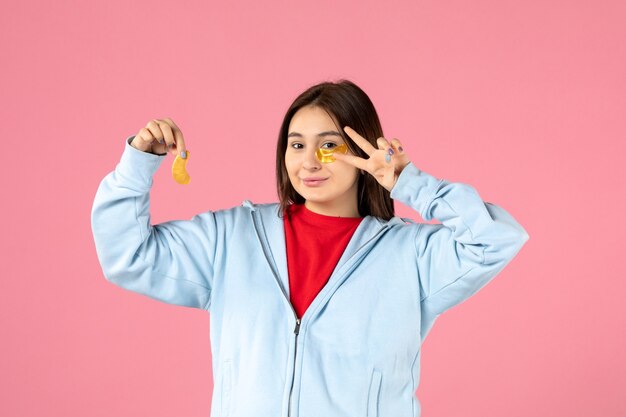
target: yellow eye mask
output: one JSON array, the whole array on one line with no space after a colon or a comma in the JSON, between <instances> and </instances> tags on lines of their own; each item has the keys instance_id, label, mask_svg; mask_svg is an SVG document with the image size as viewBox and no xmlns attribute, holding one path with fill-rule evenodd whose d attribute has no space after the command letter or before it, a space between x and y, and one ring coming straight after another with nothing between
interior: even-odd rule
<instances>
[{"instance_id":1,"label":"yellow eye mask","mask_svg":"<svg viewBox=\"0 0 626 417\"><path fill-rule=\"evenodd\" d=\"M184 159L177 155L173 162L172 169L172 175L175 181L181 184L188 184L190 181L190 177L186 170L186 165L190 154L189 150L186 150L186 158Z\"/></svg>"},{"instance_id":2,"label":"yellow eye mask","mask_svg":"<svg viewBox=\"0 0 626 417\"><path fill-rule=\"evenodd\" d=\"M334 152L338 152L344 154L346 154L348 150L347 145L344 143L331 149L320 148L316 150L316 156L319 161L323 163L331 163L337 160L332 156Z\"/></svg>"}]
</instances>

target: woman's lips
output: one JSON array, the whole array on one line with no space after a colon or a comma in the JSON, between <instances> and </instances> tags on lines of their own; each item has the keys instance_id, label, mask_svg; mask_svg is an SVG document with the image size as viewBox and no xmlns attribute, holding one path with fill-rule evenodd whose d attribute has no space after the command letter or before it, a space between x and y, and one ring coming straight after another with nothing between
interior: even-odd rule
<instances>
[{"instance_id":1,"label":"woman's lips","mask_svg":"<svg viewBox=\"0 0 626 417\"><path fill-rule=\"evenodd\" d=\"M321 185L323 182L327 180L327 178L323 179L317 179L313 180L305 179L302 180L305 185L313 187Z\"/></svg>"}]
</instances>

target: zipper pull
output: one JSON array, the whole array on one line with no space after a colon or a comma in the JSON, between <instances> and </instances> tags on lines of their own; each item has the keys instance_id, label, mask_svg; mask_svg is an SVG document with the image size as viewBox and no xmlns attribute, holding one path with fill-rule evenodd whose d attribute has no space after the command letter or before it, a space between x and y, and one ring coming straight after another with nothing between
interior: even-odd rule
<instances>
[{"instance_id":1,"label":"zipper pull","mask_svg":"<svg viewBox=\"0 0 626 417\"><path fill-rule=\"evenodd\" d=\"M294 332L297 336L299 334L300 322L301 322L299 318L297 318L296 321L296 326Z\"/></svg>"}]
</instances>

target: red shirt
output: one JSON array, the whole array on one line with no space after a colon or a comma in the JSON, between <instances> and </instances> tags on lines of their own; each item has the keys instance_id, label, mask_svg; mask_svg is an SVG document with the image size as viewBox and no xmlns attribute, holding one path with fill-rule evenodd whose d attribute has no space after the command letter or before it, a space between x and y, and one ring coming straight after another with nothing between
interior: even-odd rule
<instances>
[{"instance_id":1,"label":"red shirt","mask_svg":"<svg viewBox=\"0 0 626 417\"><path fill-rule=\"evenodd\" d=\"M350 218L322 215L311 211L302 204L293 204L287 207L287 212L291 214L291 218L284 216L284 223L290 291L290 300L299 318L301 318L308 307L327 282L351 238L361 221L364 217Z\"/></svg>"}]
</instances>

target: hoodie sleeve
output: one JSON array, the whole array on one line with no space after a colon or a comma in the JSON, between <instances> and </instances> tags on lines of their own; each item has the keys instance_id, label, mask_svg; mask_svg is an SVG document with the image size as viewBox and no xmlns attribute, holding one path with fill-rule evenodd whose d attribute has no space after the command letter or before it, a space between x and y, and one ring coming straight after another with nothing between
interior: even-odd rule
<instances>
[{"instance_id":1,"label":"hoodie sleeve","mask_svg":"<svg viewBox=\"0 0 626 417\"><path fill-rule=\"evenodd\" d=\"M504 209L492 203L484 202L472 186L461 183L454 183L439 179L420 170L411 162L404 168L391 192L391 197L418 211L424 220L436 219L443 224L420 223L417 227L414 241L420 282L423 317L426 321L425 335L435 318L448 309L463 302L483 287L492 279L514 258L529 237L524 228Z\"/></svg>"},{"instance_id":2,"label":"hoodie sleeve","mask_svg":"<svg viewBox=\"0 0 626 417\"><path fill-rule=\"evenodd\" d=\"M166 303L209 310L217 231L215 214L209 211L195 216L190 220L175 220L154 225L150 225L149 196L153 176L165 158L166 154L158 155L140 151L130 145L134 135L127 138L122 156L114 171L109 173L101 182L95 196L91 214L91 224L98 258L106 279L116 285Z\"/></svg>"}]
</instances>

